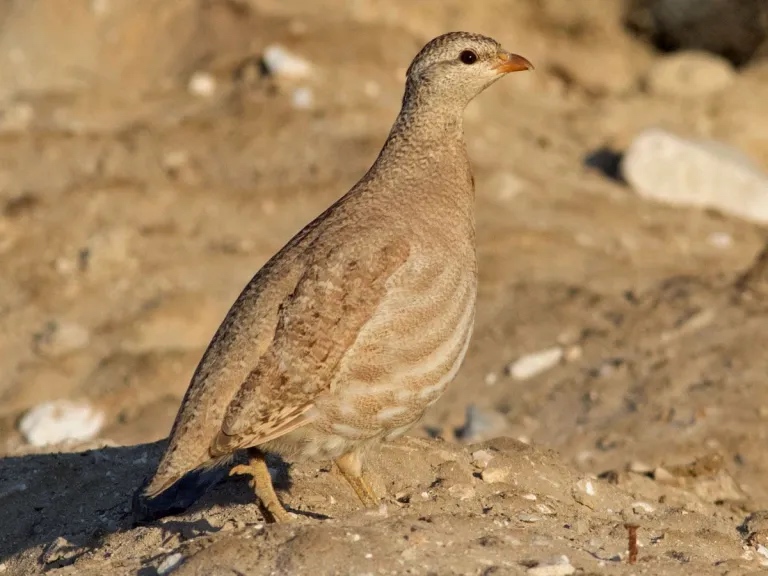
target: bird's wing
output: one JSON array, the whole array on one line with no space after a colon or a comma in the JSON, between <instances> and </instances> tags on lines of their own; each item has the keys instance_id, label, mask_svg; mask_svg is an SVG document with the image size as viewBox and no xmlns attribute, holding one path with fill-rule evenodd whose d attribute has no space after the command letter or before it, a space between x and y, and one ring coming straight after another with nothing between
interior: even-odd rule
<instances>
[{"instance_id":1,"label":"bird's wing","mask_svg":"<svg viewBox=\"0 0 768 576\"><path fill-rule=\"evenodd\" d=\"M211 444L210 452L213 457L223 456L242 448L257 446L287 433L307 423L307 414L319 395L327 391L342 359L354 342L361 328L371 319L386 296L388 279L408 259L409 249L407 243L393 240L373 250L369 248L363 252L339 248L309 266L294 290L280 305L277 325L272 343L243 383L227 409L220 431Z\"/></svg>"}]
</instances>

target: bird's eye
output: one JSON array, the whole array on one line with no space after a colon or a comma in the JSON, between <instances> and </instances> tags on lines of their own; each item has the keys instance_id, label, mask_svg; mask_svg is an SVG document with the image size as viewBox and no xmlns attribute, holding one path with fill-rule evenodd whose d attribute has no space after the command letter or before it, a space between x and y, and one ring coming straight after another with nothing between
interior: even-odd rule
<instances>
[{"instance_id":1,"label":"bird's eye","mask_svg":"<svg viewBox=\"0 0 768 576\"><path fill-rule=\"evenodd\" d=\"M476 62L478 58L476 53L471 50L465 50L460 53L459 58L461 62L465 64L470 65Z\"/></svg>"}]
</instances>

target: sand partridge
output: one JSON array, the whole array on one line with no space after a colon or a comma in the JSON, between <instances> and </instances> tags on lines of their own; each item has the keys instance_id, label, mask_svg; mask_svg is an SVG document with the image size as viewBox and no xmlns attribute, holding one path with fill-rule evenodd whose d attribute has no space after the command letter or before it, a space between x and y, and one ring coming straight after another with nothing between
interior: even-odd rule
<instances>
[{"instance_id":1,"label":"sand partridge","mask_svg":"<svg viewBox=\"0 0 768 576\"><path fill-rule=\"evenodd\" d=\"M173 425L168 446L153 477L146 480L133 499L137 518L156 518L189 505L179 488L205 484L204 473L223 468L238 450L246 450L250 463L233 467L231 473L248 474L265 516L279 522L290 518L275 494L264 455L271 452L290 460L333 460L365 506L373 506L379 501L362 471L362 455L370 445L404 434L441 395L458 370L467 350L473 326L477 286L474 211L474 183L463 137L462 116L467 103L506 73L533 68L525 58L505 51L494 39L475 34L454 31L431 40L416 56L408 69L401 110L375 163L353 188L294 237L258 271L234 303L200 361Z\"/></svg>"}]
</instances>

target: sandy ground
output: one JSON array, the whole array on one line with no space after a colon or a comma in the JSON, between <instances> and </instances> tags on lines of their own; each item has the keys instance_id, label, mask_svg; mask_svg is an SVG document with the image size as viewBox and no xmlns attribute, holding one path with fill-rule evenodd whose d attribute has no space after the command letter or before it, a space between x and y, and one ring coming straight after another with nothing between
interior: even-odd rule
<instances>
[{"instance_id":1,"label":"sandy ground","mask_svg":"<svg viewBox=\"0 0 768 576\"><path fill-rule=\"evenodd\" d=\"M201 574L567 574L563 554L579 574L746 574L760 571L768 533L768 456L764 451L768 429L768 273L757 267L742 281L766 241L763 228L716 212L676 208L642 200L625 186L584 165L587 156L601 147L622 150L638 131L650 125L733 144L768 169L768 61L741 68L728 87L710 95L661 95L647 89L646 77L662 58L623 30L618 1L507 1L341 2L142 0L132 12L126 2L115 2L116 16L93 15L97 2L78 2L60 31L60 17L16 9L14 34L0 31L0 46L8 46L27 28L41 31L29 41L27 66L35 66L41 42L56 42L64 64L77 37L100 55L79 71L49 64L23 74L0 59L0 76L17 82L0 119L0 568L10 574ZM227 479L185 514L135 528L128 517L131 492L153 469L194 367L224 313L254 271L304 224L349 188L373 161L399 107L405 67L430 37L455 28L487 33L536 64L536 73L509 76L475 101L466 112L466 136L476 175L480 295L476 333L458 380L407 439L382 449L371 462L383 504L381 510L359 510L351 490L322 463L279 468L281 496L298 517L294 525L265 526L244 479ZM58 398L86 399L105 414L104 427L95 441L45 449L28 446L18 431L18 420L32 405ZM275 41L313 64L310 77L295 81L262 76L257 57ZM557 346L564 352L558 366L525 381L510 377L508 366L522 356ZM633 566L628 561L627 523L638 525L639 555ZM187 89L191 78L202 72L216 84L208 96ZM312 108L295 108L295 89L311 89ZM108 32L129 48L118 52L95 41Z\"/></svg>"}]
</instances>

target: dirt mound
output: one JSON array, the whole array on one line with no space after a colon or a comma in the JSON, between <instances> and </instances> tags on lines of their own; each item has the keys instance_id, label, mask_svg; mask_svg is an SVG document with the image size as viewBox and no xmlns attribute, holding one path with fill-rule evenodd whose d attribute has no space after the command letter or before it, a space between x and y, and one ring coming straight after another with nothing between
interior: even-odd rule
<instances>
[{"instance_id":1,"label":"dirt mound","mask_svg":"<svg viewBox=\"0 0 768 576\"><path fill-rule=\"evenodd\" d=\"M524 573L527 569L570 565L588 574L610 567L612 572L629 574L638 569L666 574L681 568L699 574L722 574L727 566L740 571L752 564L743 557L742 538L734 527L740 516L669 483L662 484L640 471L607 481L577 472L564 465L556 453L531 447L507 438L462 448L452 443L409 439L385 447L371 462L378 492L387 496L378 510L359 510L354 494L331 469L314 466L291 467L290 482L283 465L275 469L286 506L297 516L293 525L264 525L246 482L231 478L213 490L188 512L150 526L132 527L127 495L153 467L163 447L158 444L94 449L84 452L31 455L4 460L1 489L8 532L3 535L0 552L10 573L101 574L148 574L174 567L174 574L299 574L379 573L458 574ZM639 566L627 566L628 534L625 524L639 525Z\"/></svg>"}]
</instances>

